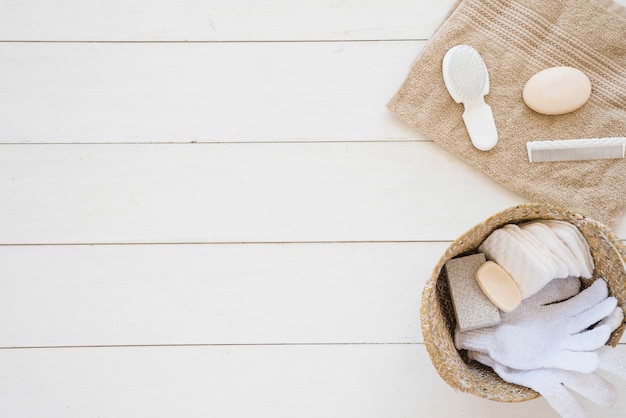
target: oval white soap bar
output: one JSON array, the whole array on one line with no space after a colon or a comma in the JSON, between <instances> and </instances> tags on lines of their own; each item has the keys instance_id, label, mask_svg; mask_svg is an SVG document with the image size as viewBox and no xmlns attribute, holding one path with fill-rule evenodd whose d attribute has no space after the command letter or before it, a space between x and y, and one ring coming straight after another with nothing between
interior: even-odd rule
<instances>
[{"instance_id":1,"label":"oval white soap bar","mask_svg":"<svg viewBox=\"0 0 626 418\"><path fill-rule=\"evenodd\" d=\"M492 261L487 261L481 265L475 274L476 279L480 287L492 303L505 312L509 312L518 307L522 300L521 292L517 284L511 276L498 264Z\"/></svg>"},{"instance_id":2,"label":"oval white soap bar","mask_svg":"<svg viewBox=\"0 0 626 418\"><path fill-rule=\"evenodd\" d=\"M547 115L559 115L571 112L583 106L589 98L591 93L591 83L588 77L581 71L575 68L564 66L546 68L532 76L527 82L523 89L523 100L531 109L539 113Z\"/></svg>"}]
</instances>

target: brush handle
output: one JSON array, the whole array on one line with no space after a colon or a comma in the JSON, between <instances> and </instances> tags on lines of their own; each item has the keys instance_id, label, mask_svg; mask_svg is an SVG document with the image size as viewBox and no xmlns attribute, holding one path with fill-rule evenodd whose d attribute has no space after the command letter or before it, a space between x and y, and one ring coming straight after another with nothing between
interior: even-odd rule
<instances>
[{"instance_id":1,"label":"brush handle","mask_svg":"<svg viewBox=\"0 0 626 418\"><path fill-rule=\"evenodd\" d=\"M484 102L484 97L475 100L464 102L465 110L463 114L463 118L472 143L476 148L482 151L487 151L493 148L497 143L498 139L498 135L491 107Z\"/></svg>"}]
</instances>

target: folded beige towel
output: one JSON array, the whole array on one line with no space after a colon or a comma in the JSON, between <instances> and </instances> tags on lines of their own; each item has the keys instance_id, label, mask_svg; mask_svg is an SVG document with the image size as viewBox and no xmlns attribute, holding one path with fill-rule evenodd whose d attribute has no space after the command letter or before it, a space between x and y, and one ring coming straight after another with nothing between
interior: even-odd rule
<instances>
[{"instance_id":1,"label":"folded beige towel","mask_svg":"<svg viewBox=\"0 0 626 418\"><path fill-rule=\"evenodd\" d=\"M420 132L506 186L533 201L551 203L594 218L611 226L626 205L626 159L567 162L529 163L526 149L526 141L617 136L626 136L626 10L612 1L582 0L463 0L458 3L413 64L408 76L388 105L389 109ZM479 151L472 146L462 119L463 106L453 101L443 82L441 64L446 51L457 44L468 44L477 49L487 65L490 79L490 94L486 96L486 102L491 105L499 135L499 142L493 150L487 152ZM549 116L538 114L526 106L522 99L522 89L531 76L542 69L560 65L572 66L584 72L592 81L592 96L583 107L567 115Z\"/></svg>"}]
</instances>

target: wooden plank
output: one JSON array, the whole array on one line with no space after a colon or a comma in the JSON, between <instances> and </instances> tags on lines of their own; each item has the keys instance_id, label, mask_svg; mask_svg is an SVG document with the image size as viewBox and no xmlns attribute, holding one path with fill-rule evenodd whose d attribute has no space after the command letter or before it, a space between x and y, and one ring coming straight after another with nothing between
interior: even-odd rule
<instances>
[{"instance_id":1,"label":"wooden plank","mask_svg":"<svg viewBox=\"0 0 626 418\"><path fill-rule=\"evenodd\" d=\"M0 142L195 142L283 141L305 140L328 141L419 139L419 135L392 115L385 106L405 78L411 63L425 42L340 42L336 43L232 43L180 44L0 43L0 55L4 59L0 71Z\"/></svg>"},{"instance_id":2,"label":"wooden plank","mask_svg":"<svg viewBox=\"0 0 626 418\"><path fill-rule=\"evenodd\" d=\"M523 198L506 189L430 142L390 143L107 145L4 145L0 153L0 218L0 244L239 242L390 241L452 240L471 227L500 210L524 202ZM622 218L614 230L623 240L626 235L626 219Z\"/></svg>"},{"instance_id":3,"label":"wooden plank","mask_svg":"<svg viewBox=\"0 0 626 418\"><path fill-rule=\"evenodd\" d=\"M0 153L0 244L236 242L395 241L451 240L497 211L522 202L522 198L502 187L486 176L463 164L433 143L348 143L101 145L4 145Z\"/></svg>"},{"instance_id":4,"label":"wooden plank","mask_svg":"<svg viewBox=\"0 0 626 418\"><path fill-rule=\"evenodd\" d=\"M422 341L419 314L422 287L448 243L393 243L383 244L213 245L83 246L52 246L0 247L0 263L3 267L0 301L0 347L190 344L327 343L401 343Z\"/></svg>"},{"instance_id":5,"label":"wooden plank","mask_svg":"<svg viewBox=\"0 0 626 418\"><path fill-rule=\"evenodd\" d=\"M0 415L10 417L40 416L53 417L74 417L97 416L101 418L160 417L184 416L189 418L210 416L229 417L269 416L276 417L328 417L333 416L370 418L423 416L480 418L492 416L552 418L556 415L543 399L513 404L490 401L453 391L434 371L422 345L365 345L357 346L159 347L114 349L107 348L38 350L0 350L0 388L3 394L0 406ZM619 397L614 408L604 409L585 403L589 416L623 417L626 412L626 385L610 375L609 380L617 386Z\"/></svg>"},{"instance_id":6,"label":"wooden plank","mask_svg":"<svg viewBox=\"0 0 626 418\"><path fill-rule=\"evenodd\" d=\"M455 1L419 2L405 0L340 1L328 0L274 0L259 2L251 0L212 1L200 0L111 0L104 2L93 0L65 0L52 2L44 0L22 0L18 2L4 2L0 7L0 40L58 41L223 41L310 40L425 39L431 35Z\"/></svg>"},{"instance_id":7,"label":"wooden plank","mask_svg":"<svg viewBox=\"0 0 626 418\"><path fill-rule=\"evenodd\" d=\"M0 297L0 348L37 347L208 344L243 344L414 343L423 342L419 315L422 288L449 242L430 243L288 244L238 245L44 246L17 246L0 247L0 264L3 268Z\"/></svg>"}]
</instances>

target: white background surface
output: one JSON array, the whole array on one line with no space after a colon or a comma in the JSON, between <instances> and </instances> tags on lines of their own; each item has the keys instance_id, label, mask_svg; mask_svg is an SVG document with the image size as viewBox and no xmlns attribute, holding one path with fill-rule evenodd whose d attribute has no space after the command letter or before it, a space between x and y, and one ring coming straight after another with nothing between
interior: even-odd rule
<instances>
[{"instance_id":1,"label":"white background surface","mask_svg":"<svg viewBox=\"0 0 626 418\"><path fill-rule=\"evenodd\" d=\"M501 404L454 392L436 375L423 345L419 321L421 290L442 252L455 237L499 210L527 201L450 155L394 118L384 107L406 75L410 65L454 1L386 0L359 1L139 0L0 0L0 416L10 418L43 417L459 417L556 417L543 399L519 404ZM623 417L626 412L626 383L613 380L620 393L619 403L609 411L586 404L591 416ZM614 227L621 239L626 238L626 216Z\"/></svg>"}]
</instances>

